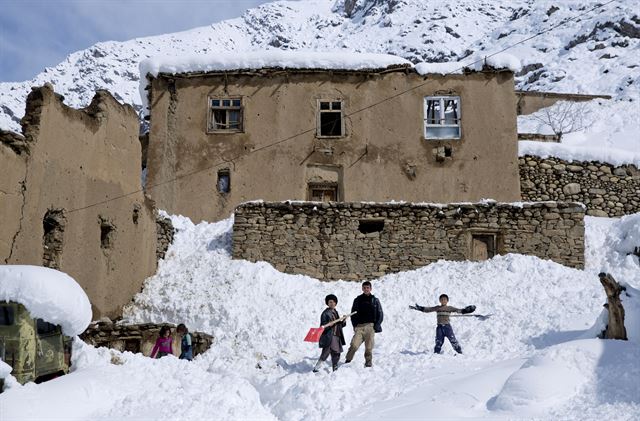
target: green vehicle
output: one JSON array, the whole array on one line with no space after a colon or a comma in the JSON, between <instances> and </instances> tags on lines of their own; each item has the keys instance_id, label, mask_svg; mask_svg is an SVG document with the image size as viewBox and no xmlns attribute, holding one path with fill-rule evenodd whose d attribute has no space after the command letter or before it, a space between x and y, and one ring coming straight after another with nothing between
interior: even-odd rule
<instances>
[{"instance_id":1,"label":"green vehicle","mask_svg":"<svg viewBox=\"0 0 640 421\"><path fill-rule=\"evenodd\" d=\"M60 326L49 323L44 320L33 318L23 305L15 302L0 302L0 358L13 368L11 375L15 377L19 383L24 384L31 381L38 383L60 376L68 372L71 343L71 338L63 335Z\"/></svg>"}]
</instances>

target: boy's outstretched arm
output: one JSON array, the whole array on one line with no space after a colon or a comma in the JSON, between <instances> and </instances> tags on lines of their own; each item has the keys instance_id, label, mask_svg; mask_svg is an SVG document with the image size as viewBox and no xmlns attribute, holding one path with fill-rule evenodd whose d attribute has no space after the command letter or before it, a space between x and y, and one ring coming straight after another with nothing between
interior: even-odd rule
<instances>
[{"instance_id":1,"label":"boy's outstretched arm","mask_svg":"<svg viewBox=\"0 0 640 421\"><path fill-rule=\"evenodd\" d=\"M415 310L427 313L430 312L436 311L436 307L427 307L421 306L417 303L413 306L410 305L409 308Z\"/></svg>"}]
</instances>

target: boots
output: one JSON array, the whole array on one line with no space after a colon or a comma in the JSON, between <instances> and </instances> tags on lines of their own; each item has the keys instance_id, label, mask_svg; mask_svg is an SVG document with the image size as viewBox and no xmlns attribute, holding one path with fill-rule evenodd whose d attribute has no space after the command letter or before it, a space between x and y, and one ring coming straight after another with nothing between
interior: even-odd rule
<instances>
[{"instance_id":1,"label":"boots","mask_svg":"<svg viewBox=\"0 0 640 421\"><path fill-rule=\"evenodd\" d=\"M319 370L323 361L319 359L316 364L313 370L311 370L315 373L319 372Z\"/></svg>"}]
</instances>

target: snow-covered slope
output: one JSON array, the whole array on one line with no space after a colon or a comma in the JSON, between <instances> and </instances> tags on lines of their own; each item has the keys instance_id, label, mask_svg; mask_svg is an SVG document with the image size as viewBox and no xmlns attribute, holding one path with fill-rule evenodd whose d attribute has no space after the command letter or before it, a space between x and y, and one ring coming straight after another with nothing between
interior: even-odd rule
<instances>
[{"instance_id":1,"label":"snow-covered slope","mask_svg":"<svg viewBox=\"0 0 640 421\"><path fill-rule=\"evenodd\" d=\"M616 1L573 21L561 24L564 20L584 13L598 3L594 1L550 1L516 0L510 2L465 0L455 2L411 0L306 0L302 1L279 1L248 10L242 17L183 32L120 42L103 42L72 54L63 62L43 72L30 81L0 84L0 128L19 131L19 120L24 113L24 101L31 86L50 82L65 96L67 104L78 107L87 105L96 89L108 89L121 101L142 107L138 90L138 62L151 56L271 49L389 53L417 62L465 61L498 51L544 29L560 24L555 30L508 51L523 60L524 68L517 76L517 88L568 92L612 94L616 99L637 101L640 81L640 18L635 0Z\"/></svg>"},{"instance_id":2,"label":"snow-covered slope","mask_svg":"<svg viewBox=\"0 0 640 421\"><path fill-rule=\"evenodd\" d=\"M347 312L354 297L361 292L357 282L321 282L309 277L283 274L267 264L230 260L231 220L195 225L183 217L172 217L178 232L156 275L150 278L125 315L130 321L185 322L190 328L215 334L213 348L190 363L169 357L154 361L137 354L96 349L77 341L74 351L74 373L41 385L13 386L0 399L6 420L53 419L57 416L47 405L29 406L25 402L54 402L65 409L65 419L256 419L303 420L338 419L524 419L600 419L633 420L640 410L638 388L640 348L640 291L640 261L631 252L640 234L640 213L619 219L586 218L587 270L576 270L530 256L506 255L483 262L438 262L417 270L391 275L373 281L373 293L381 299L385 314L382 333L376 336L373 369L364 368L362 348L352 363L331 374L328 364L319 374L310 373L319 353L317 345L301 341L308 328L317 326L327 293L337 294L339 311ZM490 319L458 318L452 322L465 354L456 356L447 342L443 355L433 355L435 316L408 310L409 303L434 304L441 292L449 293L452 305L476 304L478 313L494 313ZM606 299L596 273L606 270L629 287L623 299L627 314L630 341L605 341L593 338L603 328L602 305ZM350 324L345 333L348 340L352 335Z\"/></svg>"}]
</instances>

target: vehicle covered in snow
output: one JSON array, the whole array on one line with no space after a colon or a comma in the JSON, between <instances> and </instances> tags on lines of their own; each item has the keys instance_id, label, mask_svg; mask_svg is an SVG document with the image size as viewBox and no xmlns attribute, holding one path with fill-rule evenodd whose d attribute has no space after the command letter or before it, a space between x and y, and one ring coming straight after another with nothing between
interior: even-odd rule
<instances>
[{"instance_id":1,"label":"vehicle covered in snow","mask_svg":"<svg viewBox=\"0 0 640 421\"><path fill-rule=\"evenodd\" d=\"M16 302L0 302L0 358L6 363L12 367L12 375L22 384L32 381L38 383L67 373L69 368L69 360L71 345L71 338L63 334L60 325L50 323L43 319L32 317L24 305Z\"/></svg>"},{"instance_id":2,"label":"vehicle covered in snow","mask_svg":"<svg viewBox=\"0 0 640 421\"><path fill-rule=\"evenodd\" d=\"M21 384L32 381L39 382L68 373L72 338L85 330L91 320L92 315L90 303L83 289L68 275L53 269L34 266L10 265L0 265L0 359L11 368L11 375ZM4 378L8 373L0 375L0 387Z\"/></svg>"}]
</instances>

